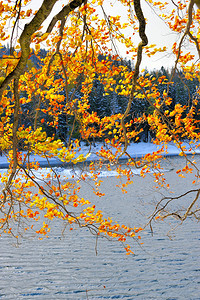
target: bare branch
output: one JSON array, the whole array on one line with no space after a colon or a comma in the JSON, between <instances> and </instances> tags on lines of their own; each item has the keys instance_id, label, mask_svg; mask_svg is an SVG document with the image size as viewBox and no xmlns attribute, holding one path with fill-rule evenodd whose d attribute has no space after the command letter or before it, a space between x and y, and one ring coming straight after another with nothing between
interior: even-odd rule
<instances>
[{"instance_id":1,"label":"bare branch","mask_svg":"<svg viewBox=\"0 0 200 300\"><path fill-rule=\"evenodd\" d=\"M194 205L197 201L199 198L200 193L200 189L192 189L178 196L174 197L163 197L157 204L154 211L150 217L150 219L146 226L150 226L152 232L153 232L152 227L152 222L155 218L157 216L160 214L162 214L162 219L165 219L170 216L175 217L176 217L183 222L189 215L195 215L196 219L200 219L196 216L196 213L200 210L198 209L194 210L196 211L191 211ZM184 209L181 211L185 211L185 214L183 215L180 214L180 210L178 211L173 211L171 212L167 211L167 208L170 203L176 200L178 200L182 198L191 194L193 193L196 193L196 195L194 199L187 209Z\"/></svg>"},{"instance_id":2,"label":"bare branch","mask_svg":"<svg viewBox=\"0 0 200 300\"><path fill-rule=\"evenodd\" d=\"M17 14L16 21L15 19L14 25L12 31L11 37L10 48L10 55L14 54L13 53L13 39L15 28L16 27L18 22L19 22L21 9L22 0L20 0L18 5L19 7ZM17 2L18 2L17 0L14 8L14 10L17 9Z\"/></svg>"},{"instance_id":3,"label":"bare branch","mask_svg":"<svg viewBox=\"0 0 200 300\"><path fill-rule=\"evenodd\" d=\"M65 6L63 8L56 16L54 16L47 29L46 33L50 33L54 27L56 23L60 20L60 21L67 16L68 16L71 11L75 10L75 9L83 4L85 0L74 0Z\"/></svg>"},{"instance_id":4,"label":"bare branch","mask_svg":"<svg viewBox=\"0 0 200 300\"><path fill-rule=\"evenodd\" d=\"M142 59L142 55L143 47L147 45L148 43L148 39L145 32L146 22L141 8L140 1L141 0L135 0L134 3L134 7L137 18L139 22L139 36L140 34L141 41L138 46L137 53L137 58L134 73L133 79L131 92L126 110L121 120L121 125L123 129L123 135L125 140L125 144L123 152L122 152L118 158L119 159L126 151L128 146L128 142L126 134L125 120L131 108L131 104L133 100L134 96L135 88L137 81L138 76L139 74L139 70Z\"/></svg>"}]
</instances>

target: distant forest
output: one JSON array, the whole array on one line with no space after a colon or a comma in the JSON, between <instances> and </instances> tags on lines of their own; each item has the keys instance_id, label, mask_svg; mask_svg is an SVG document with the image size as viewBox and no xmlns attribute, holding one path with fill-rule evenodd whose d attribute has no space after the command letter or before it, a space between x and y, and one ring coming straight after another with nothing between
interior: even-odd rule
<instances>
[{"instance_id":1,"label":"distant forest","mask_svg":"<svg viewBox=\"0 0 200 300\"><path fill-rule=\"evenodd\" d=\"M192 99L198 99L199 96L197 90L199 86L199 82L197 78L192 80L188 79L180 72L176 72L173 78L173 84L168 85L167 83L171 78L173 70L162 67L160 70L149 71L146 69L143 76L154 78L154 83L157 87L161 98L162 99L164 91L168 90L168 96L172 98L172 102L169 107L172 111L177 103L188 106L188 111L192 103ZM128 96L119 95L116 90L116 83L113 87L113 91L105 91L104 86L97 78L93 82L93 86L89 98L89 112L95 111L99 117L103 118L103 117L124 112L128 101ZM73 117L67 116L64 111L65 101L60 110L57 126L51 126L51 121L47 115L40 110L40 119L45 120L39 125L45 127L45 130L49 136L55 135L58 138L66 142L73 126L73 135L69 138L79 138L78 124L76 130L76 123L74 123ZM154 108L144 99L136 99L132 103L129 119L135 120L133 119L143 116L147 116L153 112ZM38 101L36 98L35 101L23 104L22 109L21 126L22 124L26 127L33 126L34 120L34 116ZM27 66L28 70L33 67L40 69L42 65L42 59L44 59L48 53L45 49L41 49L36 57L33 50ZM141 140L147 142L154 136L150 129L148 122L144 120L139 126L144 130L140 134L137 142ZM73 95L74 98L79 99L83 96L81 92L81 79L80 79L78 88L73 86L69 86L69 95ZM113 64L120 64L127 67L130 72L133 71L134 67L131 61L125 59L123 60L113 60ZM10 48L5 46L0 49L0 55L1 57L10 55ZM0 77L2 77L4 71L0 68ZM198 121L200 118L198 113L196 113L195 117ZM106 58L100 55L99 60L105 59ZM199 100L196 108L200 109ZM56 79L57 79L62 75L57 74ZM42 103L44 110L45 112L45 104ZM63 89L63 95L65 95L65 91ZM21 96L26 97L26 95Z\"/></svg>"}]
</instances>

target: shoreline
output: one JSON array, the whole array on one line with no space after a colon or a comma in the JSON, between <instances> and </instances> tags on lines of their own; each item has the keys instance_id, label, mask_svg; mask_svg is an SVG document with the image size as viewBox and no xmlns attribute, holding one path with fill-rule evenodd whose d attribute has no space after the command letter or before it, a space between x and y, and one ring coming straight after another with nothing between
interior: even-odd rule
<instances>
[{"instance_id":1,"label":"shoreline","mask_svg":"<svg viewBox=\"0 0 200 300\"><path fill-rule=\"evenodd\" d=\"M57 159L53 158L52 161L50 161L50 167L49 164L48 162L43 160L35 159L36 162L39 162L40 168L44 168L53 167L62 167L65 169L69 169L76 166L81 166L85 164L90 164L91 162L96 163L101 159L86 159L88 160L81 162L77 162L76 164L70 163L72 162L67 163L59 161L54 161ZM180 156L179 154L171 153L163 154L161 154L163 158L164 159L169 157L173 158L174 157L180 158L184 158L184 156ZM2 164L0 160L0 169L3 170L8 169L9 167L9 163L7 162L2 162ZM145 156L147 153L145 154L132 155L130 156L134 159L139 159ZM190 157L192 156L196 157L200 157L200 153L186 153L186 155ZM123 158L123 157L119 159L119 162L124 162L128 161L129 158ZM30 160L30 162L33 162L35 160ZM109 160L105 160L106 162ZM1 157L0 159L1 161Z\"/></svg>"}]
</instances>

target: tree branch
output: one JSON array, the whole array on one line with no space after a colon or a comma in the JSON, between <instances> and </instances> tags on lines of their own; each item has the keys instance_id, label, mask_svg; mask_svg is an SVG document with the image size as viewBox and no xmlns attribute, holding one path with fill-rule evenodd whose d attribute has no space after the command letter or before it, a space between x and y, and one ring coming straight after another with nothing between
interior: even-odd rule
<instances>
[{"instance_id":1,"label":"tree branch","mask_svg":"<svg viewBox=\"0 0 200 300\"><path fill-rule=\"evenodd\" d=\"M1 99L3 92L6 88L9 83L14 79L20 76L23 72L26 66L30 52L31 37L39 28L49 15L53 7L57 0L44 0L41 7L40 8L30 23L26 24L22 33L19 39L21 48L21 56L19 61L17 65L13 71L9 74L1 84L0 87L0 99Z\"/></svg>"},{"instance_id":2,"label":"tree branch","mask_svg":"<svg viewBox=\"0 0 200 300\"><path fill-rule=\"evenodd\" d=\"M61 20L60 21L68 15L71 11L75 10L75 9L83 4L85 0L74 0L65 6L63 8L56 16L54 16L49 25L47 29L46 33L50 33L54 27L57 22L57 21Z\"/></svg>"},{"instance_id":3,"label":"tree branch","mask_svg":"<svg viewBox=\"0 0 200 300\"><path fill-rule=\"evenodd\" d=\"M134 7L137 18L139 22L139 36L140 34L141 41L138 45L137 53L137 57L133 78L132 87L131 92L126 110L121 120L121 125L123 129L123 135L125 140L125 144L123 152L122 152L118 158L119 158L126 152L128 145L128 140L126 134L125 120L131 108L131 104L133 100L134 97L135 87L137 83L137 79L139 74L139 70L142 59L142 55L143 47L147 45L148 43L148 39L145 33L146 22L141 8L140 1L141 0L135 0L134 3Z\"/></svg>"},{"instance_id":4,"label":"tree branch","mask_svg":"<svg viewBox=\"0 0 200 300\"><path fill-rule=\"evenodd\" d=\"M0 87L0 99L1 99L3 92L6 88L9 83L15 78L16 78L22 74L26 66L30 52L30 49L31 37L39 28L49 15L51 12L53 7L57 0L44 0L41 7L40 8L36 14L31 22L25 25L24 29L19 39L21 48L21 56L19 61L17 65L13 71L9 74L1 84ZM66 5L52 20L47 30L47 32L51 32L53 28L58 20L62 20L65 17L72 11L76 8L80 6L84 1L85 0L73 0L73 1Z\"/></svg>"}]
</instances>

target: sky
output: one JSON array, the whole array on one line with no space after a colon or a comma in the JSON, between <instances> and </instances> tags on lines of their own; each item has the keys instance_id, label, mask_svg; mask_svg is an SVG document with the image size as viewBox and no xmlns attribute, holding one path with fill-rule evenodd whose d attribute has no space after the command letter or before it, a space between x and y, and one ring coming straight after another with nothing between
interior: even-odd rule
<instances>
[{"instance_id":1,"label":"sky","mask_svg":"<svg viewBox=\"0 0 200 300\"><path fill-rule=\"evenodd\" d=\"M146 1L141 1L144 13L145 19L149 20L146 27L146 31L148 38L149 44L157 44L159 48L166 46L170 49L173 44L179 37L176 35L171 33L165 24L156 14L145 2ZM167 68L171 68L173 64L174 58L169 54L170 50L169 52L160 54L155 57L148 58L147 56L143 57L143 61L141 65L141 69L147 68L149 70L156 69L160 69L163 65ZM124 7L116 0L112 2L114 3L112 8L106 3L109 3L105 1L104 8L107 15L122 15L122 20L126 21L126 11ZM44 25L44 28L46 28L53 15L60 11L61 5L66 3L66 1L60 0L55 5L52 12L47 21ZM118 47L120 54L124 57L131 59L131 56L126 55L126 48L122 46ZM41 0L34 0L34 8L37 9L41 6ZM135 35L134 37L136 45L140 41L139 36ZM98 10L98 7L95 8Z\"/></svg>"},{"instance_id":2,"label":"sky","mask_svg":"<svg viewBox=\"0 0 200 300\"><path fill-rule=\"evenodd\" d=\"M158 45L158 48L166 46L170 49L175 41L178 39L177 35L173 35L169 30L165 23L159 18L154 10L143 0L141 3L142 8L145 19L147 19L146 30L146 34L148 38L148 45L154 44ZM159 69L163 66L171 67L173 64L175 58L169 55L170 50L168 53L162 53L150 58L144 55L143 56L143 60L141 65L141 69L146 68L149 70L155 69ZM126 22L126 11L121 4L119 9L119 2L115 0L114 9L114 13L119 14L120 13ZM141 41L137 33L134 37L136 45ZM122 55L126 55L127 58L132 58L125 54L126 50L125 52L122 48ZM108 10L108 15L109 13L109 7Z\"/></svg>"},{"instance_id":3,"label":"sky","mask_svg":"<svg viewBox=\"0 0 200 300\"><path fill-rule=\"evenodd\" d=\"M171 33L165 23L157 16L155 11L143 0L141 2L144 15L147 20L146 32L149 40L149 44L157 44L158 48L163 47L167 45L168 51L152 57L148 58L147 56L143 56L143 60L141 65L141 69L147 68L148 70L159 69L163 66L166 68L171 68L174 64L174 57L170 54L170 50L174 42L180 40L180 34L175 34ZM113 0L113 7L109 6L109 1L106 0L104 6L105 12L109 15L122 15L122 20L126 21L126 11L124 7L117 0ZM44 24L44 31L50 21L55 14L59 12L62 7L62 4L66 4L66 0L59 0L54 6L51 14L47 20ZM125 47L121 44L118 48L120 53L123 58L127 57L127 59L131 59L131 56L127 55ZM41 0L35 0L30 3L28 8L38 9L41 5ZM137 33L134 37L135 44L137 45L140 40ZM100 8L96 7L97 11ZM100 15L102 10L99 10ZM127 31L127 35L129 34Z\"/></svg>"}]
</instances>

